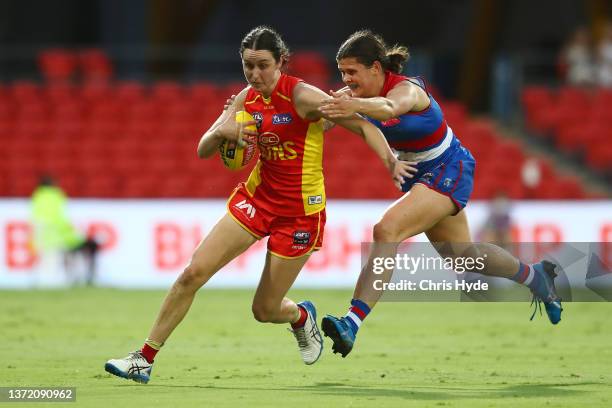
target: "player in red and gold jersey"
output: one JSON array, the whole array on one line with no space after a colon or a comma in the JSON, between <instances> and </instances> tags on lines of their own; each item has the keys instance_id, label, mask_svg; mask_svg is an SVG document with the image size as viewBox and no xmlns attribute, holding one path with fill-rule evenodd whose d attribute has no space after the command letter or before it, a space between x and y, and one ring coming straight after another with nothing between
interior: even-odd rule
<instances>
[{"instance_id":1,"label":"player in red and gold jersey","mask_svg":"<svg viewBox=\"0 0 612 408\"><path fill-rule=\"evenodd\" d=\"M325 223L325 194L322 167L324 116L317 108L328 95L297 78L282 74L281 69L288 57L288 50L278 33L267 27L257 27L247 34L240 46L244 73L249 86L241 92L200 140L197 153L201 157L211 157L225 139L239 141L238 135L258 144L260 151L259 161L246 182L238 185L228 200L228 212L215 226L194 252L190 263L174 284L166 298L156 321L142 349L122 359L110 359L104 368L112 374L144 383L148 382L155 354L187 313L197 290L225 265L263 237L269 236L265 266L252 305L253 316L260 322L290 323L305 364L315 363L322 352L322 338L316 323L316 310L309 300L296 304L285 296L312 252L321 246ZM359 117L332 120L340 125L362 136L384 162L398 187L415 169L411 163L398 161L381 133L374 125ZM235 112L245 110L256 120L238 125L235 120ZM245 129L255 123L257 131Z\"/></svg>"}]
</instances>

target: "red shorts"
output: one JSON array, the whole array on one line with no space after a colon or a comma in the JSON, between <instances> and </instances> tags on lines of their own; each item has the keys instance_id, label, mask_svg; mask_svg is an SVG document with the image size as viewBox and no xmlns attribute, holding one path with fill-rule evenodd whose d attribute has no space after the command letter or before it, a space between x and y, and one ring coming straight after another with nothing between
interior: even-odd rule
<instances>
[{"instance_id":1,"label":"red shorts","mask_svg":"<svg viewBox=\"0 0 612 408\"><path fill-rule=\"evenodd\" d=\"M322 246L326 218L325 209L315 214L293 217L279 216L262 209L254 198L250 196L245 187L244 183L240 183L235 189L227 203L228 213L247 231L259 239L269 235L267 247L269 252L282 258L296 258L309 254Z\"/></svg>"}]
</instances>

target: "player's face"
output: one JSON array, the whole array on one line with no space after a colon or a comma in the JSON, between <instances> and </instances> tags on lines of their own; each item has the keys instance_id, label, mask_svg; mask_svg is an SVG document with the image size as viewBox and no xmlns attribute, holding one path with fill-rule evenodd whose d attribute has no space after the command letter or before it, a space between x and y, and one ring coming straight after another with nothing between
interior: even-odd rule
<instances>
[{"instance_id":1,"label":"player's face","mask_svg":"<svg viewBox=\"0 0 612 408\"><path fill-rule=\"evenodd\" d=\"M281 61L276 61L272 53L267 50L259 50L245 49L242 56L243 69L246 80L254 89L265 95L271 94L280 76Z\"/></svg>"},{"instance_id":2,"label":"player's face","mask_svg":"<svg viewBox=\"0 0 612 408\"><path fill-rule=\"evenodd\" d=\"M358 62L356 58L352 57L340 59L338 62L338 68L342 76L342 80L351 90L352 96L357 97L371 97L378 96L380 92L378 88L379 84L378 78L380 73L380 65L376 63L370 67L368 67Z\"/></svg>"}]
</instances>

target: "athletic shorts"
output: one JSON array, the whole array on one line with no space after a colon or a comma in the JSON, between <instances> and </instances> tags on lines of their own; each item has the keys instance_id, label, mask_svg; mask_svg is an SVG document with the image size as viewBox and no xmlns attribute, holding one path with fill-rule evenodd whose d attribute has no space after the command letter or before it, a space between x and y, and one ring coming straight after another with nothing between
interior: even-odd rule
<instances>
[{"instance_id":1,"label":"athletic shorts","mask_svg":"<svg viewBox=\"0 0 612 408\"><path fill-rule=\"evenodd\" d=\"M417 165L418 171L412 179L408 179L402 186L402 191L407 192L416 183L422 184L439 193L448 196L457 207L457 212L465 207L473 190L473 184L475 164L475 160L469 151L458 143L449 147L448 151L442 154L440 158L420 163Z\"/></svg>"},{"instance_id":2,"label":"athletic shorts","mask_svg":"<svg viewBox=\"0 0 612 408\"><path fill-rule=\"evenodd\" d=\"M269 235L267 247L269 252L279 257L288 259L301 257L321 248L323 239L326 216L325 209L315 214L293 217L279 216L263 209L247 191L244 183L240 183L234 190L227 203L228 212L232 218L248 232L259 239Z\"/></svg>"}]
</instances>

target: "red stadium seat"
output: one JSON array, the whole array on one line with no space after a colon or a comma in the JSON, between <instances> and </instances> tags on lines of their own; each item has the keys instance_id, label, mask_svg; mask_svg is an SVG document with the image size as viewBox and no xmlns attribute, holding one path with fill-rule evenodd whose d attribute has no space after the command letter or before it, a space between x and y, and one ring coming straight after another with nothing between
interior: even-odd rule
<instances>
[{"instance_id":1,"label":"red stadium seat","mask_svg":"<svg viewBox=\"0 0 612 408\"><path fill-rule=\"evenodd\" d=\"M290 74L301 78L327 92L329 87L330 79L330 68L327 59L322 55L315 51L296 51L291 56L289 60L289 68L288 70Z\"/></svg>"},{"instance_id":2,"label":"red stadium seat","mask_svg":"<svg viewBox=\"0 0 612 408\"><path fill-rule=\"evenodd\" d=\"M151 92L153 97L157 100L163 103L172 103L186 99L186 93L184 87L180 83L172 81L161 81L153 84Z\"/></svg>"},{"instance_id":3,"label":"red stadium seat","mask_svg":"<svg viewBox=\"0 0 612 408\"><path fill-rule=\"evenodd\" d=\"M43 87L42 90L47 98L51 104L59 104L69 102L74 102L78 95L74 86L68 83L50 83Z\"/></svg>"},{"instance_id":4,"label":"red stadium seat","mask_svg":"<svg viewBox=\"0 0 612 408\"><path fill-rule=\"evenodd\" d=\"M220 99L215 102L219 105L217 109L221 110L226 99L232 95L236 95L242 91L247 85L244 81L235 81L228 83L224 86L220 88L217 94Z\"/></svg>"},{"instance_id":5,"label":"red stadium seat","mask_svg":"<svg viewBox=\"0 0 612 408\"><path fill-rule=\"evenodd\" d=\"M114 89L110 82L102 80L88 80L83 83L80 88L80 97L84 99L90 103L102 100L109 99L112 95Z\"/></svg>"},{"instance_id":6,"label":"red stadium seat","mask_svg":"<svg viewBox=\"0 0 612 408\"><path fill-rule=\"evenodd\" d=\"M38 59L39 66L42 73L45 78L50 81L68 81L74 74L76 69L77 61L75 54L69 50L61 49L52 49L41 52Z\"/></svg>"},{"instance_id":7,"label":"red stadium seat","mask_svg":"<svg viewBox=\"0 0 612 408\"><path fill-rule=\"evenodd\" d=\"M16 115L16 119L19 121L35 122L36 121L40 122L48 119L50 115L50 105L43 102L39 102L33 101L28 103L24 103L19 106Z\"/></svg>"},{"instance_id":8,"label":"red stadium seat","mask_svg":"<svg viewBox=\"0 0 612 408\"><path fill-rule=\"evenodd\" d=\"M586 158L589 165L596 170L604 172L612 172L612 146L609 141L611 140L612 135L608 134L607 142L600 144L601 143L588 145L587 150L587 154Z\"/></svg>"},{"instance_id":9,"label":"red stadium seat","mask_svg":"<svg viewBox=\"0 0 612 408\"><path fill-rule=\"evenodd\" d=\"M134 103L124 108L126 111L126 118L131 121L136 122L156 122L160 121L161 117L160 115L162 111L161 107L157 101L149 100L151 101L145 101L138 103Z\"/></svg>"},{"instance_id":10,"label":"red stadium seat","mask_svg":"<svg viewBox=\"0 0 612 408\"><path fill-rule=\"evenodd\" d=\"M188 87L188 93L192 101L197 104L204 105L211 103L216 103L223 102L224 99L219 100L219 98L227 98L227 96L222 96L219 94L219 90L217 86L211 83L203 82L200 82L192 84Z\"/></svg>"},{"instance_id":11,"label":"red stadium seat","mask_svg":"<svg viewBox=\"0 0 612 408\"><path fill-rule=\"evenodd\" d=\"M102 173L90 174L84 177L80 186L80 190L77 196L97 198L114 198L121 194L122 180L113 175L109 175Z\"/></svg>"},{"instance_id":12,"label":"red stadium seat","mask_svg":"<svg viewBox=\"0 0 612 408\"><path fill-rule=\"evenodd\" d=\"M126 81L117 83L115 89L115 98L123 103L128 103L139 102L143 101L146 95L145 87L142 83L134 81Z\"/></svg>"},{"instance_id":13,"label":"red stadium seat","mask_svg":"<svg viewBox=\"0 0 612 408\"><path fill-rule=\"evenodd\" d=\"M39 85L34 82L30 81L16 81L11 83L9 87L9 94L17 101L21 103L41 102L42 93Z\"/></svg>"},{"instance_id":14,"label":"red stadium seat","mask_svg":"<svg viewBox=\"0 0 612 408\"><path fill-rule=\"evenodd\" d=\"M87 80L105 81L111 78L113 74L113 67L109 57L103 50L97 49L89 49L79 52L78 57L79 63L83 77Z\"/></svg>"}]
</instances>

